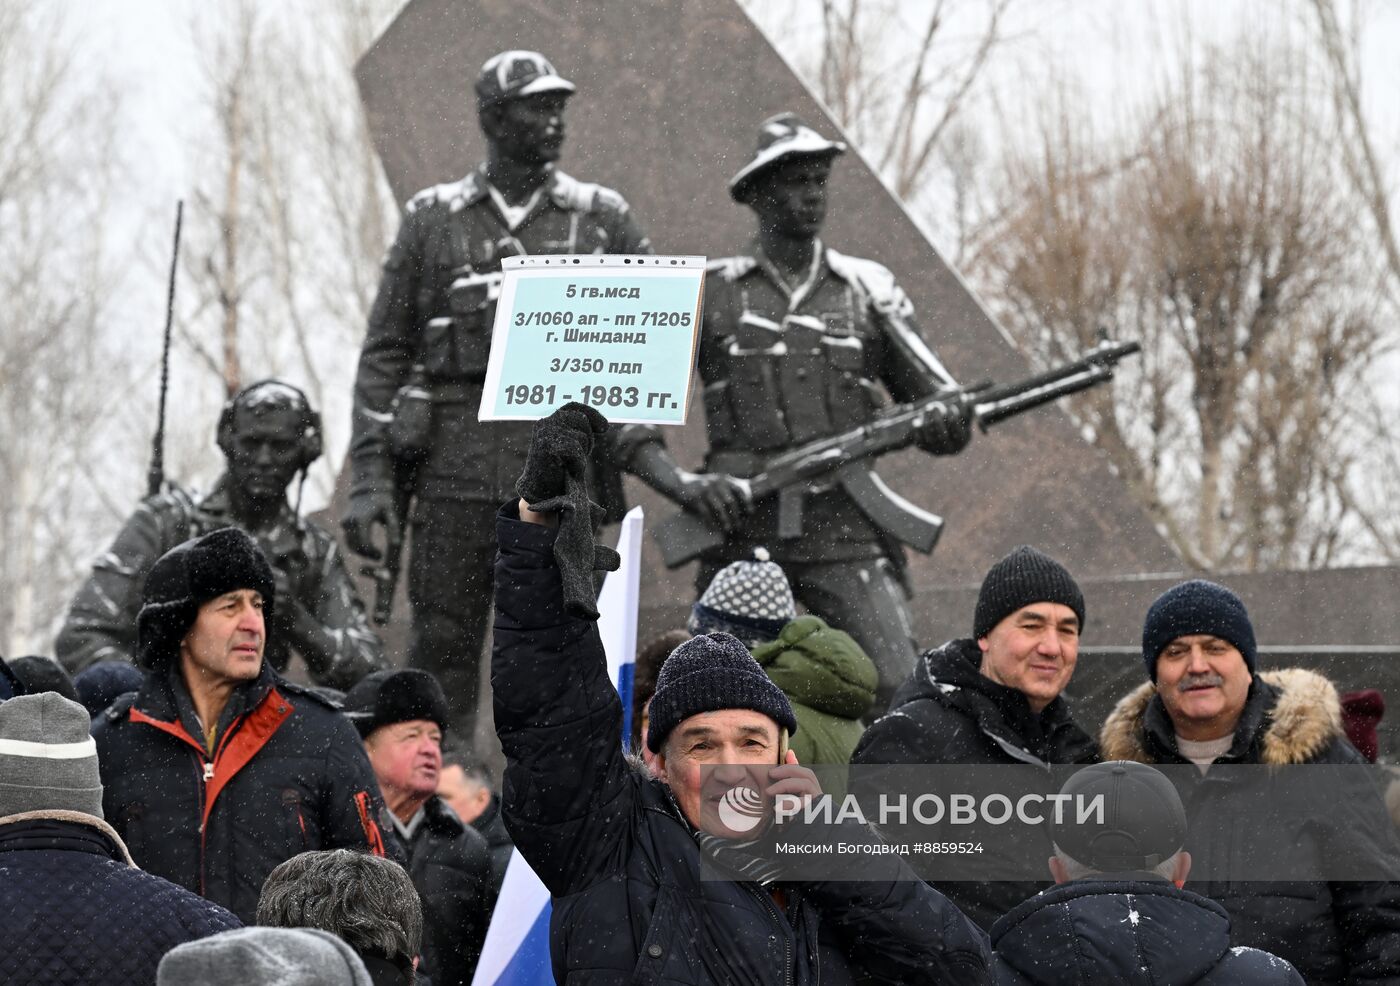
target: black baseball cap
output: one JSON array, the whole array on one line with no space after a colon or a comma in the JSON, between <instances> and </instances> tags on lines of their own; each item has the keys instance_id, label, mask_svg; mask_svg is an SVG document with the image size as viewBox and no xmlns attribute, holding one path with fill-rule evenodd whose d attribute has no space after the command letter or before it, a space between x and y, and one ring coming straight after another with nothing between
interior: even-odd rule
<instances>
[{"instance_id":1,"label":"black baseball cap","mask_svg":"<svg viewBox=\"0 0 1400 986\"><path fill-rule=\"evenodd\" d=\"M1150 766L1132 761L1112 761L1087 767L1072 775L1059 792L1075 799L1064 803L1061 824L1050 824L1053 841L1062 852L1085 866L1104 873L1151 870L1178 852L1186 842L1187 826L1183 804L1173 784L1164 774ZM1103 798L1102 812L1090 811L1086 822L1078 822L1081 806L1088 808L1099 795Z\"/></svg>"}]
</instances>

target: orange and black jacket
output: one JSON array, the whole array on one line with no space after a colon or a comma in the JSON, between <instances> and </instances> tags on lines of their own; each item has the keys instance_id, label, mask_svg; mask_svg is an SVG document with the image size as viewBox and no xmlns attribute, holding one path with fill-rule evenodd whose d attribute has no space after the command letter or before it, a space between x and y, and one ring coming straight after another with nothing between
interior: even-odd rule
<instances>
[{"instance_id":1,"label":"orange and black jacket","mask_svg":"<svg viewBox=\"0 0 1400 986\"><path fill-rule=\"evenodd\" d=\"M138 866L217 902L251 925L264 879L276 865L305 850L348 848L386 854L379 790L356 730L329 701L310 690L282 679L264 663L261 676L236 690L218 723L212 753L207 749L188 695L176 671L150 671L141 690L121 697L100 716L94 730L104 791L104 815L122 836Z\"/></svg>"}]
</instances>

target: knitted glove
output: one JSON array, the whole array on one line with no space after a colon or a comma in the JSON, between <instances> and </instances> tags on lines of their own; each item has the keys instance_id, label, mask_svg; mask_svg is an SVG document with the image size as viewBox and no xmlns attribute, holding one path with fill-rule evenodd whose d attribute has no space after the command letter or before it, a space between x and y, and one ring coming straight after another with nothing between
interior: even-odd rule
<instances>
[{"instance_id":1,"label":"knitted glove","mask_svg":"<svg viewBox=\"0 0 1400 986\"><path fill-rule=\"evenodd\" d=\"M602 508L589 500L586 475L594 440L605 432L608 422L596 409L573 401L535 423L523 473L517 481L516 490L534 512L560 514L560 525L553 552L561 575L566 610L575 617L594 620L598 618L593 571L615 571L620 565L620 558L615 550L594 543L594 527L602 521Z\"/></svg>"}]
</instances>

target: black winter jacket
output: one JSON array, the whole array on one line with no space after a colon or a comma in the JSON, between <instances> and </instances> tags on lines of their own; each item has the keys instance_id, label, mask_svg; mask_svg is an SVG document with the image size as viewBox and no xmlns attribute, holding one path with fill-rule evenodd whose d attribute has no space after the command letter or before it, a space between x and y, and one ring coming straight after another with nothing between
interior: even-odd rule
<instances>
[{"instance_id":1,"label":"black winter jacket","mask_svg":"<svg viewBox=\"0 0 1400 986\"><path fill-rule=\"evenodd\" d=\"M514 847L503 821L499 797L492 793L490 802L487 807L471 824L485 839L490 852L492 889L490 898L492 908L499 894Z\"/></svg>"},{"instance_id":2,"label":"black winter jacket","mask_svg":"<svg viewBox=\"0 0 1400 986\"><path fill-rule=\"evenodd\" d=\"M948 901L903 870L907 880L787 884L787 914L756 883L701 881L700 848L663 784L633 769L623 755L621 703L607 676L605 657L595 624L566 616L552 545L555 531L517 521L514 503L506 505L499 520L492 674L495 722L507 761L503 800L505 822L519 850L552 894L551 949L554 979L562 986L634 983L751 986L844 986L863 973L868 983L987 983L985 939Z\"/></svg>"},{"instance_id":3,"label":"black winter jacket","mask_svg":"<svg viewBox=\"0 0 1400 986\"><path fill-rule=\"evenodd\" d=\"M1189 888L1222 904L1230 914L1232 943L1271 951L1293 963L1310 984L1400 983L1400 884L1324 881L1315 874L1321 854L1341 851L1331 840L1385 857L1387 872L1396 872L1400 848L1378 790L1362 791L1327 817L1309 823L1257 825L1238 817L1267 797L1268 776L1188 769L1169 772L1185 804L1188 822L1187 848L1193 856L1193 867L1202 873L1221 872L1227 856L1288 860L1297 867L1298 879L1287 882L1190 881ZM1364 760L1344 738L1337 692L1327 679L1309 670L1293 669L1260 673L1252 683L1230 750L1216 764L1364 764ZM1151 682L1121 700L1100 731L1104 758L1164 764L1189 764L1178 751L1172 723Z\"/></svg>"},{"instance_id":4,"label":"black winter jacket","mask_svg":"<svg viewBox=\"0 0 1400 986\"><path fill-rule=\"evenodd\" d=\"M1023 693L996 683L980 673L981 650L972 638L956 639L921 655L909 679L897 690L889 712L867 729L850 760L853 765L920 765L987 764L1036 767L1038 771L1020 771L1007 782L1027 785L1027 776L1039 779L1031 783L1043 795L1057 792L1062 779L1053 774L1050 766L1092 763L1098 759L1094 740L1073 722L1067 702L1060 696L1038 714L1033 713ZM1011 847L995 833L964 832L930 837L933 841L970 839L982 842L984 853L975 858L978 870L1000 880L939 882L937 887L983 928L1050 883L1008 878L1025 872L1025 847ZM863 800L878 796L876 770L854 770L850 790ZM1039 859L1048 859L1052 848L1047 837ZM1014 799L1029 791L1005 791Z\"/></svg>"},{"instance_id":5,"label":"black winter jacket","mask_svg":"<svg viewBox=\"0 0 1400 986\"><path fill-rule=\"evenodd\" d=\"M0 982L11 984L63 983L67 986L107 986L112 983L153 984L161 957L174 946L241 926L236 917L222 907L135 867L119 836L99 818L71 811L27 812L0 818Z\"/></svg>"},{"instance_id":6,"label":"black winter jacket","mask_svg":"<svg viewBox=\"0 0 1400 986\"><path fill-rule=\"evenodd\" d=\"M274 866L305 850L348 848L385 854L385 841L377 820L382 807L378 786L355 728L323 696L282 679L264 662L260 677L238 688L228 702L215 736L213 756L204 748L203 735L177 669L149 672L141 691L120 697L100 718L93 732L98 748L105 816L124 839L139 866L229 908L246 923L252 923L263 882Z\"/></svg>"},{"instance_id":7,"label":"black winter jacket","mask_svg":"<svg viewBox=\"0 0 1400 986\"><path fill-rule=\"evenodd\" d=\"M485 840L477 831L461 822L457 815L437 797L431 797L424 806L425 816L407 846L408 871L422 902L424 918L423 965L434 986L470 986L489 922L490 858Z\"/></svg>"},{"instance_id":8,"label":"black winter jacket","mask_svg":"<svg viewBox=\"0 0 1400 986\"><path fill-rule=\"evenodd\" d=\"M1061 885L1023 903L997 921L992 930L994 984L998 986L1060 986L1079 983L1155 986L1303 986L1303 979L1289 963L1269 953L1247 948L1230 948L1230 918L1220 905L1164 881L1133 873L1124 878L1087 879Z\"/></svg>"}]
</instances>

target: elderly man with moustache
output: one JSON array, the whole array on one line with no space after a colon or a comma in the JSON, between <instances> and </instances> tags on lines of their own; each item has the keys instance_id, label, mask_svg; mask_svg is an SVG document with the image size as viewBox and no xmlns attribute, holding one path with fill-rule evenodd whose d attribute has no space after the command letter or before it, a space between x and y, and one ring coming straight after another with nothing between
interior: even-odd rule
<instances>
[{"instance_id":1,"label":"elderly man with moustache","mask_svg":"<svg viewBox=\"0 0 1400 986\"><path fill-rule=\"evenodd\" d=\"M1259 672L1255 631L1243 602L1224 585L1194 579L1169 589L1152 604L1143 627L1143 655L1149 681L1121 700L1100 733L1104 758L1187 767L1170 772L1186 807L1190 836L1186 844L1200 870L1212 875L1191 888L1223 905L1231 919L1231 943L1268 950L1292 962L1309 983L1400 983L1400 886L1390 883L1326 880L1328 860L1359 852L1372 857L1376 874L1396 874L1400 856L1393 827L1373 783L1348 784L1349 797L1332 799L1310 818L1267 811L1277 770L1241 771L1237 765L1363 765L1364 760L1343 735L1337 690L1324 676L1301 668ZM1289 860L1291 877L1287 882L1220 879L1218 873L1235 874L1245 858ZM1339 775L1320 772L1319 783Z\"/></svg>"}]
</instances>

